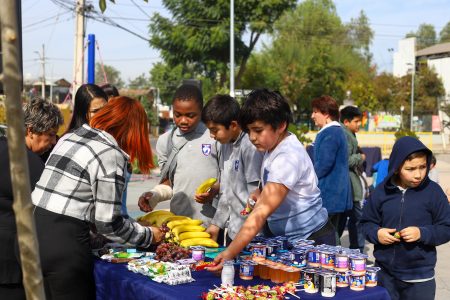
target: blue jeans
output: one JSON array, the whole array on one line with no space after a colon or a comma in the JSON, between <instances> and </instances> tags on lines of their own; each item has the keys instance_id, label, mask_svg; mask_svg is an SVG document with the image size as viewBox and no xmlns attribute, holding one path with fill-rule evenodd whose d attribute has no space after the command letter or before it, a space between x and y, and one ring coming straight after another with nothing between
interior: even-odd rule
<instances>
[{"instance_id":1,"label":"blue jeans","mask_svg":"<svg viewBox=\"0 0 450 300\"><path fill-rule=\"evenodd\" d=\"M382 269L378 273L378 281L379 285L386 288L392 300L434 300L435 296L436 286L435 279L423 282L411 283L405 282L397 279L387 272Z\"/></svg>"},{"instance_id":2,"label":"blue jeans","mask_svg":"<svg viewBox=\"0 0 450 300\"><path fill-rule=\"evenodd\" d=\"M127 206L127 187L131 177L131 173L126 170L125 171L125 183L124 190L122 195L121 214L123 216L124 216L128 217Z\"/></svg>"},{"instance_id":3,"label":"blue jeans","mask_svg":"<svg viewBox=\"0 0 450 300\"><path fill-rule=\"evenodd\" d=\"M350 244L350 249L359 249L363 254L365 242L365 237L360 223L362 216L362 202L360 201L353 202L353 207L351 211L348 211L348 218L349 216L348 224L348 228Z\"/></svg>"}]
</instances>

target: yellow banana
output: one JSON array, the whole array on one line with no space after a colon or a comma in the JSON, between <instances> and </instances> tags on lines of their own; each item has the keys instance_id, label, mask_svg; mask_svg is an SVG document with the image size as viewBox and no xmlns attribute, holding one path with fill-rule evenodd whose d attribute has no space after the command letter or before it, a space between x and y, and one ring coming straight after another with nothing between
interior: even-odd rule
<instances>
[{"instance_id":1,"label":"yellow banana","mask_svg":"<svg viewBox=\"0 0 450 300\"><path fill-rule=\"evenodd\" d=\"M186 220L184 219L190 220L190 218L185 216L183 216L169 215L163 214L158 217L156 222L155 225L159 227L162 226L163 223L167 223L173 220Z\"/></svg>"},{"instance_id":2,"label":"yellow banana","mask_svg":"<svg viewBox=\"0 0 450 300\"><path fill-rule=\"evenodd\" d=\"M182 232L184 233L180 233L178 237L179 241L182 241L187 239L198 238L210 238L210 234L206 232Z\"/></svg>"},{"instance_id":3,"label":"yellow banana","mask_svg":"<svg viewBox=\"0 0 450 300\"><path fill-rule=\"evenodd\" d=\"M175 235L175 236L179 237L179 234L185 232L201 232L207 230L203 227L198 225L180 225L175 227L171 230Z\"/></svg>"},{"instance_id":4,"label":"yellow banana","mask_svg":"<svg viewBox=\"0 0 450 300\"><path fill-rule=\"evenodd\" d=\"M151 224L152 225L156 223L159 217L163 216L161 215L166 215L173 216L174 214L169 211L163 210L157 210L150 212L145 215L141 216L137 218L137 221L145 221Z\"/></svg>"},{"instance_id":5,"label":"yellow banana","mask_svg":"<svg viewBox=\"0 0 450 300\"><path fill-rule=\"evenodd\" d=\"M180 245L183 247L187 248L193 246L202 246L216 248L220 246L213 240L209 238L192 238L190 239L186 239L180 242Z\"/></svg>"},{"instance_id":6,"label":"yellow banana","mask_svg":"<svg viewBox=\"0 0 450 300\"><path fill-rule=\"evenodd\" d=\"M200 184L196 190L196 194L200 194L208 192L209 189L216 183L217 179L215 178L209 178Z\"/></svg>"},{"instance_id":7,"label":"yellow banana","mask_svg":"<svg viewBox=\"0 0 450 300\"><path fill-rule=\"evenodd\" d=\"M204 222L201 220L193 219L195 220L190 219L186 219L184 220L172 220L167 223L167 227L171 229L172 229L177 226L182 225L200 225Z\"/></svg>"}]
</instances>

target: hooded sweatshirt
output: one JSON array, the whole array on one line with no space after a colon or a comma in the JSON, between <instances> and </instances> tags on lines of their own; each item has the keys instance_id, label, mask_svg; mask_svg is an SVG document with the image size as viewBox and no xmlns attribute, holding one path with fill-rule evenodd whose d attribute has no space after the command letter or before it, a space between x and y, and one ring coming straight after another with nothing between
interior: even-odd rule
<instances>
[{"instance_id":1,"label":"hooded sweatshirt","mask_svg":"<svg viewBox=\"0 0 450 300\"><path fill-rule=\"evenodd\" d=\"M361 222L368 241L374 244L374 255L378 264L385 270L397 279L406 281L410 281L433 278L436 261L436 246L448 242L450 238L450 207L445 194L439 185L429 179L428 175L432 152L420 141L411 137L404 137L395 142L389 161L388 175L382 183L377 186L363 210L363 216ZM427 174L419 186L401 191L392 178L409 155L419 151L427 152ZM420 231L420 239L415 242L408 242L402 241L388 245L383 245L379 242L377 233L380 228L394 228L398 231L411 226L417 226Z\"/></svg>"}]
</instances>

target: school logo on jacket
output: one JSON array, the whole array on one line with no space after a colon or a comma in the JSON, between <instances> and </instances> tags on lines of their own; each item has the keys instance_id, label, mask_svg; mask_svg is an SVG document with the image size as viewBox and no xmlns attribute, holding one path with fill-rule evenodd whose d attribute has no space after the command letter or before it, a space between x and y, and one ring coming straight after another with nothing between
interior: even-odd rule
<instances>
[{"instance_id":1,"label":"school logo on jacket","mask_svg":"<svg viewBox=\"0 0 450 300\"><path fill-rule=\"evenodd\" d=\"M211 144L202 144L202 152L205 156L209 156L211 153L211 148L212 150Z\"/></svg>"},{"instance_id":2,"label":"school logo on jacket","mask_svg":"<svg viewBox=\"0 0 450 300\"><path fill-rule=\"evenodd\" d=\"M234 163L234 170L237 171L239 170L239 160L235 160Z\"/></svg>"}]
</instances>

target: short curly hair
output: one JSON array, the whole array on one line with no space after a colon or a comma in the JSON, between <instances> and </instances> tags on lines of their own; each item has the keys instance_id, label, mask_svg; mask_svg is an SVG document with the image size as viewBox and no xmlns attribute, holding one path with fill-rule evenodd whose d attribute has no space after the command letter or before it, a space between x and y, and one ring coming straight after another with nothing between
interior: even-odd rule
<instances>
[{"instance_id":1,"label":"short curly hair","mask_svg":"<svg viewBox=\"0 0 450 300\"><path fill-rule=\"evenodd\" d=\"M25 127L30 128L31 132L36 133L42 133L46 132L51 129L56 128L63 124L63 117L58 107L54 104L43 99L38 97L34 97L31 101L23 106Z\"/></svg>"}]
</instances>

